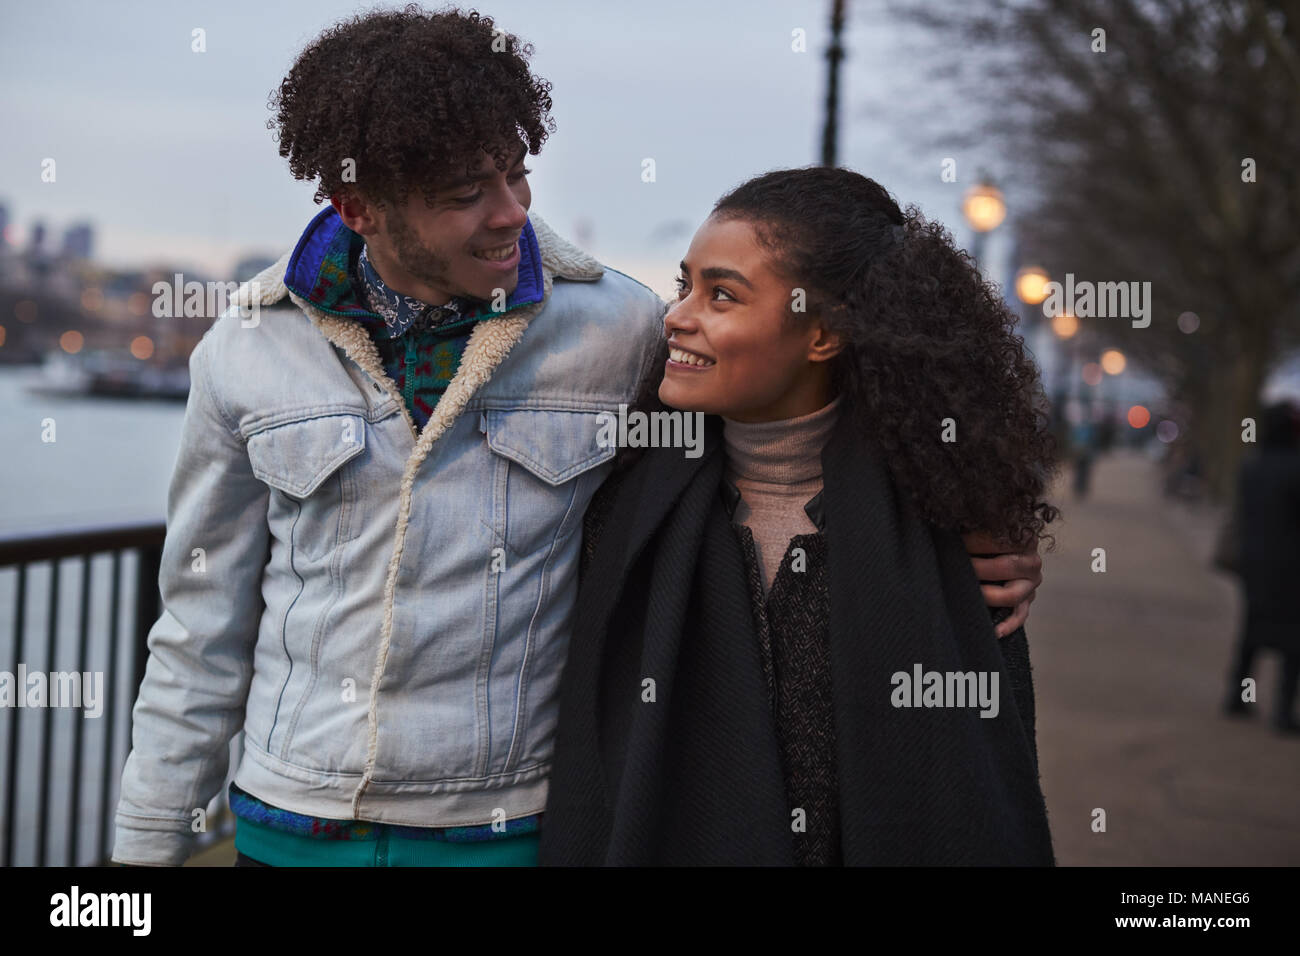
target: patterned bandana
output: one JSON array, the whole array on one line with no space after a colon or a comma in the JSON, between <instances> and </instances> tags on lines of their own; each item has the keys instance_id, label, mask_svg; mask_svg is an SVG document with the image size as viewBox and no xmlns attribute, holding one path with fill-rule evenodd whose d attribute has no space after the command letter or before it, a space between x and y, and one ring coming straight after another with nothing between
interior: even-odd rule
<instances>
[{"instance_id":1,"label":"patterned bandana","mask_svg":"<svg viewBox=\"0 0 1300 956\"><path fill-rule=\"evenodd\" d=\"M368 304L372 310L383 318L389 338L397 338L414 326L425 328L436 328L464 317L464 313L474 308L472 303L454 296L446 305L430 305L416 298L398 293L388 287L370 262L367 247L363 246L359 256L357 268Z\"/></svg>"}]
</instances>

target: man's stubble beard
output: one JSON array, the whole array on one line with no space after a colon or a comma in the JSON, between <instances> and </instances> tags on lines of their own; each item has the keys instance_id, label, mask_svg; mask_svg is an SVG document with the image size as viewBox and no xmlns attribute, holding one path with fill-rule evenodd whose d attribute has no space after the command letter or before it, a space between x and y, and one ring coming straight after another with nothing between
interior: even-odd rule
<instances>
[{"instance_id":1,"label":"man's stubble beard","mask_svg":"<svg viewBox=\"0 0 1300 956\"><path fill-rule=\"evenodd\" d=\"M431 286L445 291L453 296L472 299L476 298L453 284L450 278L450 263L423 245L417 233L411 228L403 215L395 212L390 221L389 237L399 264L411 276Z\"/></svg>"}]
</instances>

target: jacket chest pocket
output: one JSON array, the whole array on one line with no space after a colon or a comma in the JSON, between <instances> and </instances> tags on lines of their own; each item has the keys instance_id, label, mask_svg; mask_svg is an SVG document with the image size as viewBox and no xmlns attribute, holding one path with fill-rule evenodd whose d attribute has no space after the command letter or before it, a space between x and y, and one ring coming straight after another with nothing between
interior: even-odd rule
<instances>
[{"instance_id":1,"label":"jacket chest pocket","mask_svg":"<svg viewBox=\"0 0 1300 956\"><path fill-rule=\"evenodd\" d=\"M365 451L365 419L358 415L336 414L301 419L270 426L248 437L247 447L253 475L273 489L267 518L274 535L292 546L294 555L312 560L321 558L360 533L362 516L357 513L359 502L355 474L344 466Z\"/></svg>"},{"instance_id":2,"label":"jacket chest pocket","mask_svg":"<svg viewBox=\"0 0 1300 956\"><path fill-rule=\"evenodd\" d=\"M493 530L494 539L515 556L523 557L563 542L579 528L589 500L604 479L616 449L598 444L601 422L596 412L529 410L486 410L479 422L493 459L490 487L485 488L484 521Z\"/></svg>"}]
</instances>

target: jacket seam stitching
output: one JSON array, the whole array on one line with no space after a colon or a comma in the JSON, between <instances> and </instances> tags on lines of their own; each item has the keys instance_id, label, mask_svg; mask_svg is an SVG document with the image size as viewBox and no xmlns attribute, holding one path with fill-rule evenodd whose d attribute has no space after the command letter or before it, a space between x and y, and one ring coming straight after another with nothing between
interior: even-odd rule
<instances>
[{"instance_id":1,"label":"jacket seam stitching","mask_svg":"<svg viewBox=\"0 0 1300 956\"><path fill-rule=\"evenodd\" d=\"M289 667L277 697L277 701L267 738L266 750L270 753L275 729L277 725L284 695L292 675L294 663L287 646L287 622L293 608L305 590L305 582L299 573L294 560L295 550L296 527L301 515L301 502L295 502L296 508L294 520L289 532L289 568L298 579L299 586L298 592L286 608L280 622L280 632L282 648L289 663ZM283 749L287 748L287 742Z\"/></svg>"},{"instance_id":2,"label":"jacket seam stitching","mask_svg":"<svg viewBox=\"0 0 1300 956\"><path fill-rule=\"evenodd\" d=\"M214 387L207 364L205 353L199 353L196 362L196 366L205 391L211 397L213 405L223 426L236 441L246 444L242 435L237 426L232 427L232 418L225 406L220 395Z\"/></svg>"},{"instance_id":3,"label":"jacket seam stitching","mask_svg":"<svg viewBox=\"0 0 1300 956\"><path fill-rule=\"evenodd\" d=\"M551 761L541 761L512 771L476 776L448 777L433 779L376 779L372 781L381 785L410 783L419 786L465 783L484 783L508 777L513 777L546 769L551 765ZM276 768L268 765L267 760L272 761L308 775L327 777L337 777L360 778L364 774L359 771L324 770L295 763L268 751L253 742L250 752L256 762L268 772L277 773Z\"/></svg>"},{"instance_id":4,"label":"jacket seam stitching","mask_svg":"<svg viewBox=\"0 0 1300 956\"><path fill-rule=\"evenodd\" d=\"M485 607L485 632L486 644L480 654L475 696L476 708L483 708L475 716L479 720L478 735L478 753L475 766L479 775L486 773L491 763L491 731L492 727L491 708L491 659L498 639L500 599L500 572L492 572L490 563L488 572L495 579L486 591L492 607ZM506 498L510 463L499 456L493 456L492 487L489 502L493 521L498 513L505 513L509 505ZM503 554L510 554L513 550L508 543L504 519L499 539ZM495 524L489 527L494 545L499 536ZM486 525L480 514L480 523ZM498 500L504 503L499 509Z\"/></svg>"},{"instance_id":5,"label":"jacket seam stitching","mask_svg":"<svg viewBox=\"0 0 1300 956\"><path fill-rule=\"evenodd\" d=\"M522 750L521 727L527 727L525 716L528 699L526 676L528 672L538 616L542 605L549 590L550 573L552 562L558 549L564 527L569 520L577 500L578 484L575 480L564 517L557 527L539 577L537 596L530 619L516 687L516 711L511 743L505 766L509 771L515 758L517 748ZM571 539L574 528L568 534L563 536L565 540Z\"/></svg>"},{"instance_id":6,"label":"jacket seam stitching","mask_svg":"<svg viewBox=\"0 0 1300 956\"><path fill-rule=\"evenodd\" d=\"M269 416L244 431L236 431L241 437L248 439L274 429L326 418L354 417L370 423L370 419L364 411L351 406L339 406L329 405L313 406L285 413L281 416Z\"/></svg>"},{"instance_id":7,"label":"jacket seam stitching","mask_svg":"<svg viewBox=\"0 0 1300 956\"><path fill-rule=\"evenodd\" d=\"M307 686L294 709L286 735L285 751L294 737L308 700L319 682L319 651L329 617L343 591L340 570L343 550L347 542L343 540L344 519L348 504L342 472L338 476L340 487L340 511L335 527L335 537L330 565L330 577L332 584L330 599L319 615L315 626L309 655L310 667Z\"/></svg>"}]
</instances>

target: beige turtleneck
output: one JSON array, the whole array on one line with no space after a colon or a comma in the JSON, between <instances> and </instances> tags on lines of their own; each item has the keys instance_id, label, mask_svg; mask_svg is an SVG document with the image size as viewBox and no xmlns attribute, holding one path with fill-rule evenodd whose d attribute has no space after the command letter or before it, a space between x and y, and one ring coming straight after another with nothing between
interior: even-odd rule
<instances>
[{"instance_id":1,"label":"beige turtleneck","mask_svg":"<svg viewBox=\"0 0 1300 956\"><path fill-rule=\"evenodd\" d=\"M726 476L742 493L731 520L747 526L752 532L765 593L770 588L793 536L818 531L803 507L822 490L821 452L838 418L839 397L821 409L805 416L772 422L746 423L724 418L724 436L727 455Z\"/></svg>"}]
</instances>

